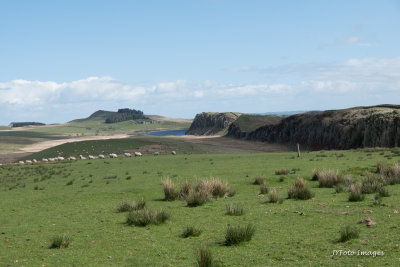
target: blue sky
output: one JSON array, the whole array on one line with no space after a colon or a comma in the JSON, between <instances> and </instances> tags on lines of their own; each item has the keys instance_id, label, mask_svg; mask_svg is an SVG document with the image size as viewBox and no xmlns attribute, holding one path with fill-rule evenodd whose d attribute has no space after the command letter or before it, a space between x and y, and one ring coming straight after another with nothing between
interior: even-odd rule
<instances>
[{"instance_id":1,"label":"blue sky","mask_svg":"<svg viewBox=\"0 0 400 267\"><path fill-rule=\"evenodd\" d=\"M221 0L193 1L21 1L1 0L0 6L0 124L7 124L12 121L40 121L48 123L63 122L87 116L99 109L114 110L125 107L140 109L149 114L157 114L175 117L193 118L195 114L204 111L229 111L259 113L290 110L332 109L385 103L400 104L400 1L337 1L227 1Z\"/></svg>"}]
</instances>

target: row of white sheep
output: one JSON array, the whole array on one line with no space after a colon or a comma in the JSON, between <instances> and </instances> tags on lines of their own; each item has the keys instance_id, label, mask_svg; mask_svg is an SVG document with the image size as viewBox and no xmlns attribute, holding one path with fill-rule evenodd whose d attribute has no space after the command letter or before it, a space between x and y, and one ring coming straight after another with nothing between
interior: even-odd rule
<instances>
[{"instance_id":1,"label":"row of white sheep","mask_svg":"<svg viewBox=\"0 0 400 267\"><path fill-rule=\"evenodd\" d=\"M43 162L52 162L68 160L72 161L77 160L77 158L73 156L71 156L65 159L64 157L60 156L52 158L44 158L40 161ZM134 152L133 154L126 152L122 154L126 157L130 157L134 156L137 157L141 157L143 153L139 152ZM17 163L21 165L26 164L31 164L38 163L39 161L35 159L32 160L20 161ZM101 154L97 155L99 156L88 155L88 159L92 160L95 159L106 159L105 155ZM115 153L111 153L107 156L109 156L109 158L116 158L119 156ZM82 155L78 155L81 160L86 160L87 158ZM176 151L171 151L171 155L176 155ZM154 152L154 155L157 156L159 155L159 152Z\"/></svg>"}]
</instances>

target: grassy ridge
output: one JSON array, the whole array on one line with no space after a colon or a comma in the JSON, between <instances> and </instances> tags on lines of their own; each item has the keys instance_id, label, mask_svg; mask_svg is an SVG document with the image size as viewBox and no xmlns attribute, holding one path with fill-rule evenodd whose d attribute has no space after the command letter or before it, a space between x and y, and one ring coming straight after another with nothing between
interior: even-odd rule
<instances>
[{"instance_id":1,"label":"grassy ridge","mask_svg":"<svg viewBox=\"0 0 400 267\"><path fill-rule=\"evenodd\" d=\"M253 131L262 126L279 123L282 119L283 118L279 116L269 115L259 115L247 114L243 114L233 123L240 127L240 129L244 132L249 132Z\"/></svg>"},{"instance_id":2,"label":"grassy ridge","mask_svg":"<svg viewBox=\"0 0 400 267\"><path fill-rule=\"evenodd\" d=\"M400 160L397 151L383 150L355 150L303 153L299 160L294 153L283 153L186 155L133 158L124 158L31 166L0 166L0 232L4 232L0 246L0 263L4 265L17 263L25 266L46 265L52 266L61 265L97 266L101 265L160 266L193 266L196 262L196 251L201 243L206 244L216 259L228 266L353 265L396 266L398 262L398 238L400 231L397 214L392 213L400 208L400 185L389 186L390 197L383 198L383 205L373 205L372 195L368 195L363 202L348 202L348 192L338 193L332 188L319 188L318 181L311 181L312 169L336 169L343 173L351 173L359 181L367 170L373 170L377 161L394 164ZM177 184L200 177L206 178L212 176L227 182L237 193L231 198L214 200L196 208L190 208L182 201L162 201L163 196L161 180L168 176ZM164 224L139 227L125 225L126 214L116 212L116 206L124 200L134 201L143 197L146 201L146 207L151 210L164 210L172 216ZM315 194L314 200L286 200L281 203L269 203L267 198L259 195L259 186L253 184L255 176L262 176L269 187L274 187L279 198L285 198L296 177L303 176L306 184ZM227 225L245 226L251 223L256 229L251 241L232 247L224 246ZM347 250L384 251L384 257L331 256L333 250ZM339 242L340 230L349 223L360 230L359 238L343 243ZM67 234L72 240L67 249L48 249L54 236ZM245 210L242 216L226 216L226 206L233 201ZM199 237L181 238L182 232L189 224L203 230ZM377 224L369 228L356 223L366 217L371 217ZM280 169L287 169L291 172L282 178L274 172ZM365 210L372 211L366 215Z\"/></svg>"}]
</instances>

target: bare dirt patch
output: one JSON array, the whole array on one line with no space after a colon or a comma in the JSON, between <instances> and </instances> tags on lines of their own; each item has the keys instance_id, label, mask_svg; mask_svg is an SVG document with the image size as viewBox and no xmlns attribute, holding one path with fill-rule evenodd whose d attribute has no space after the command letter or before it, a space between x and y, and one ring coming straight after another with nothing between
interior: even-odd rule
<instances>
[{"instance_id":1,"label":"bare dirt patch","mask_svg":"<svg viewBox=\"0 0 400 267\"><path fill-rule=\"evenodd\" d=\"M102 136L92 136L80 137L64 139L53 140L45 141L26 146L27 147L20 148L21 151L26 152L37 152L56 146L67 143L83 141L96 140L118 139L130 137L126 134L116 134L118 135Z\"/></svg>"}]
</instances>

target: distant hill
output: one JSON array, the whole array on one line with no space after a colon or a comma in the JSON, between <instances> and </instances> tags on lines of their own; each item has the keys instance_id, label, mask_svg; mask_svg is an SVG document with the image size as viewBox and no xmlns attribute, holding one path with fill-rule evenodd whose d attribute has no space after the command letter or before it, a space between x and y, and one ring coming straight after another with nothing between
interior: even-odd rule
<instances>
[{"instance_id":1,"label":"distant hill","mask_svg":"<svg viewBox=\"0 0 400 267\"><path fill-rule=\"evenodd\" d=\"M99 110L90 115L88 118L75 120L72 122L83 122L89 120L99 119L104 120L105 123L115 123L124 121L135 120L151 120L146 116L144 115L142 111L133 109L123 108L125 109L120 109L116 112L111 111Z\"/></svg>"}]
</instances>

